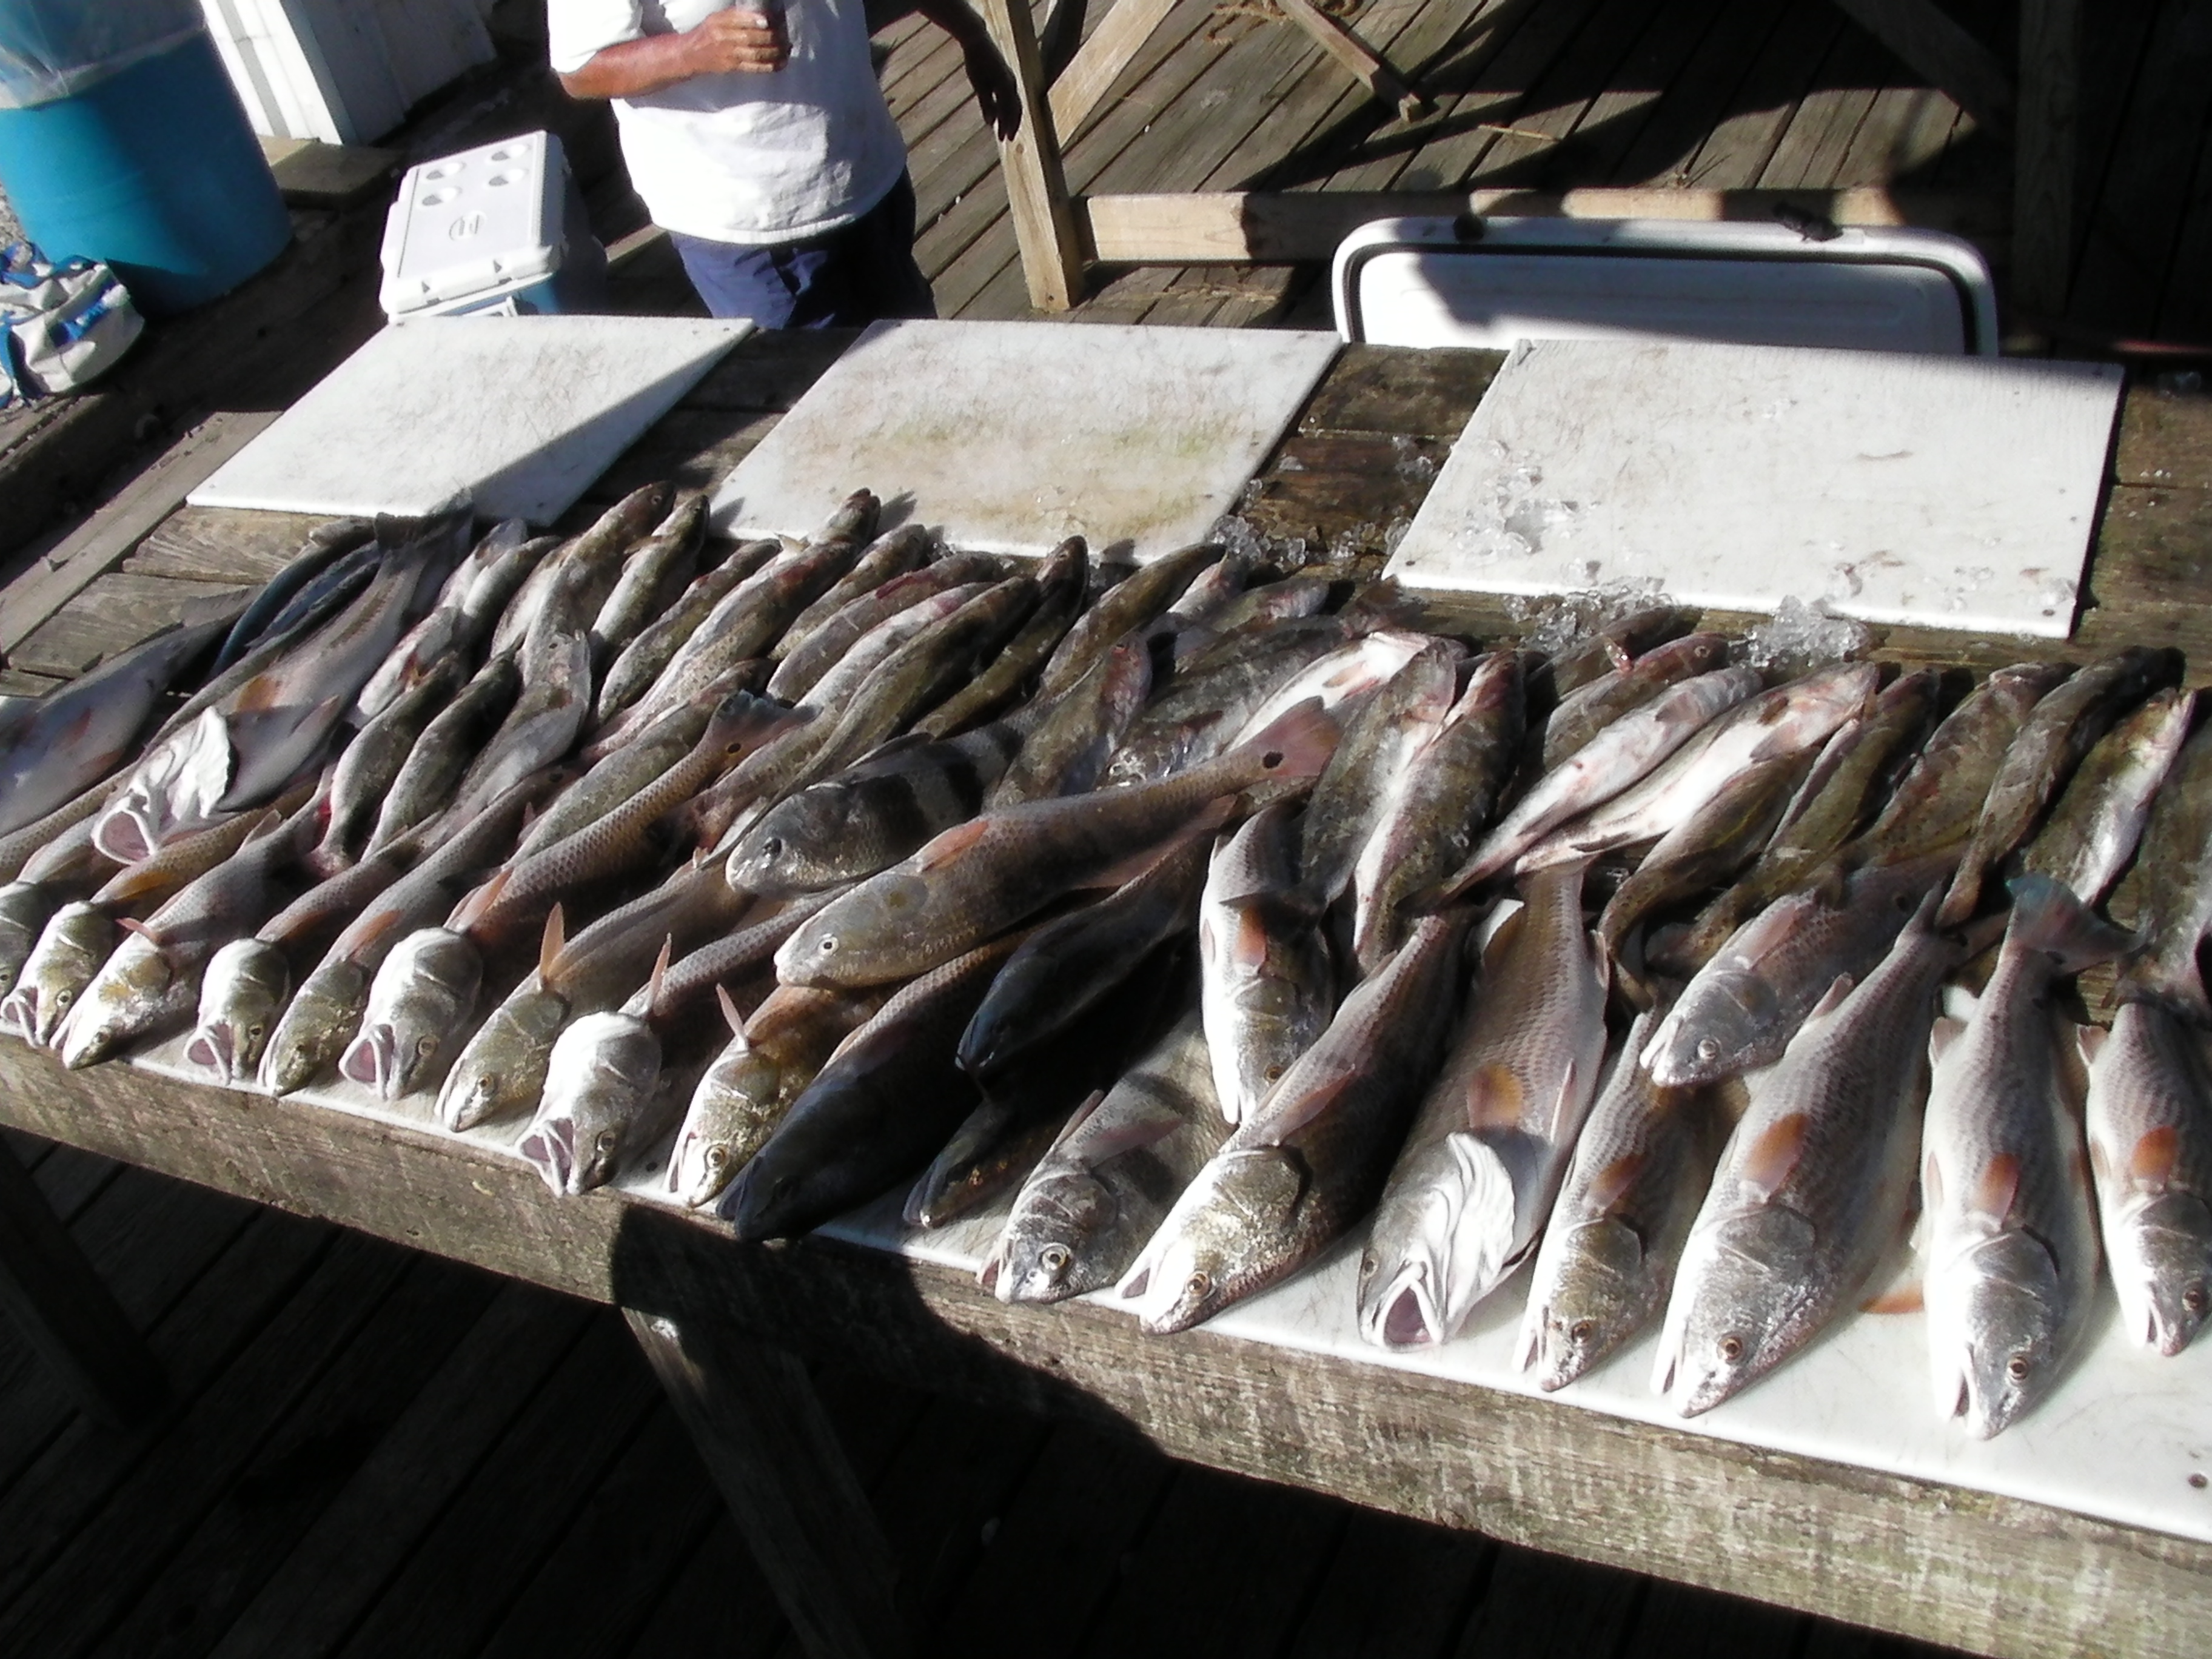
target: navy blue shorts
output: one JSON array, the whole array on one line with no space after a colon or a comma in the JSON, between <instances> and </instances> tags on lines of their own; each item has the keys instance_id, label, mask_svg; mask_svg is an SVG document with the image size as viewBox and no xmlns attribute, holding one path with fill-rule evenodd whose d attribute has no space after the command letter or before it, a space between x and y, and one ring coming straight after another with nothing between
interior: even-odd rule
<instances>
[{"instance_id":1,"label":"navy blue shorts","mask_svg":"<svg viewBox=\"0 0 2212 1659\"><path fill-rule=\"evenodd\" d=\"M725 243L670 233L690 280L713 316L748 317L766 329L854 326L887 318L934 318L934 297L913 255L916 208L910 179L904 173L889 193L859 219L818 236L767 246Z\"/></svg>"}]
</instances>

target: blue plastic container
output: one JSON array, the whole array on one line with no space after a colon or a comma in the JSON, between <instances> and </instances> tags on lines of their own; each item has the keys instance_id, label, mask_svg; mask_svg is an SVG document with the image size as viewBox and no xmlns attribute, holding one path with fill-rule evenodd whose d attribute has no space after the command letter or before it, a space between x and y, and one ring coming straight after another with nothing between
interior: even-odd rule
<instances>
[{"instance_id":1,"label":"blue plastic container","mask_svg":"<svg viewBox=\"0 0 2212 1659\"><path fill-rule=\"evenodd\" d=\"M209 35L202 27L105 75L78 76L78 89L45 101L0 109L0 184L28 237L56 261L77 255L104 260L116 270L142 310L152 314L185 310L228 291L268 264L289 241L290 225L272 176ZM4 9L21 12L23 0L7 0Z\"/></svg>"}]
</instances>

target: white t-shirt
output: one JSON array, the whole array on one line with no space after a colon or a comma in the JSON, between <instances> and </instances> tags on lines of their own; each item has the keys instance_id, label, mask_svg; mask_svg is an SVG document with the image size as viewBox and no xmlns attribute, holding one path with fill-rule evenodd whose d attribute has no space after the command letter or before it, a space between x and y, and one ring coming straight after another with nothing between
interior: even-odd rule
<instances>
[{"instance_id":1,"label":"white t-shirt","mask_svg":"<svg viewBox=\"0 0 2212 1659\"><path fill-rule=\"evenodd\" d=\"M887 108L872 64L862 0L781 0L790 52L784 69L771 74L734 72L695 77L640 98L613 100L627 169L656 222L672 231L741 245L783 243L828 231L861 216L894 187L906 164L904 141ZM578 70L600 49L652 34L687 31L733 0L547 0L551 67L560 74ZM745 0L753 9L774 10L779 0Z\"/></svg>"}]
</instances>

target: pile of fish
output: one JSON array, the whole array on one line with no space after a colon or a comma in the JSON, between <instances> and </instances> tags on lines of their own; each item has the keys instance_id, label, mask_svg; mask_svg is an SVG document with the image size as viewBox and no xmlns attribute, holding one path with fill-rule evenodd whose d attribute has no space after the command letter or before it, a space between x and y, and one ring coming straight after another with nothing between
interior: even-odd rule
<instances>
[{"instance_id":1,"label":"pile of fish","mask_svg":"<svg viewBox=\"0 0 2212 1659\"><path fill-rule=\"evenodd\" d=\"M228 627L177 628L43 700L0 706L0 1024L77 1067L162 1039L216 1080L286 1093L337 1076L389 1102L422 1096L450 1130L495 1126L563 1194L665 1160L666 1193L754 1239L796 1235L893 1191L920 1228L1006 1206L981 1282L1008 1302L1107 1291L1160 1333L1199 1322L1359 1235L1358 1328L1386 1347L1442 1344L1528 1262L1520 1364L1556 1389L1657 1328L1656 1388L1690 1415L1753 1383L1851 1308L1924 1301L1937 1407L1986 1437L2033 1407L2072 1363L2106 1261L2128 1331L2167 1355L2194 1337L2212 1296L2212 1015L2196 957L2212 916L2212 750L2173 653L2137 648L2081 668L2024 663L1980 679L1844 660L1779 676L1673 607L1641 610L1546 656L1437 633L1392 585L1262 568L1208 544L1130 569L1095 564L1079 538L1036 562L950 549L858 492L805 540L711 541L701 499L651 486L566 541L503 523L471 545L467 515L332 526ZM2111 1030L2089 1024L2074 977L2117 962Z\"/></svg>"}]
</instances>

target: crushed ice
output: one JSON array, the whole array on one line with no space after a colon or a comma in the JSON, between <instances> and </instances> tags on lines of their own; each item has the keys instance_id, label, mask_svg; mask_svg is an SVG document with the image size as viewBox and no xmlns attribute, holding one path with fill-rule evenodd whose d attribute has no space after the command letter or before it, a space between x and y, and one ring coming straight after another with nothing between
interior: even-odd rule
<instances>
[{"instance_id":1,"label":"crushed ice","mask_svg":"<svg viewBox=\"0 0 2212 1659\"><path fill-rule=\"evenodd\" d=\"M1772 620L1751 628L1732 654L1736 660L1793 678L1822 665L1861 656L1872 646L1872 631L1858 622L1830 615L1826 597L1808 604L1793 596L1784 599Z\"/></svg>"},{"instance_id":2,"label":"crushed ice","mask_svg":"<svg viewBox=\"0 0 2212 1659\"><path fill-rule=\"evenodd\" d=\"M1565 651L1611 624L1644 610L1669 603L1657 577L1616 580L1556 595L1512 598L1508 602L1508 613L1522 629L1523 647L1548 655Z\"/></svg>"},{"instance_id":3,"label":"crushed ice","mask_svg":"<svg viewBox=\"0 0 2212 1659\"><path fill-rule=\"evenodd\" d=\"M1218 519L1208 532L1208 539L1223 545L1230 557L1242 557L1250 564L1269 566L1285 572L1303 568L1311 558L1311 547L1304 537L1277 538L1267 536L1242 516L1233 514Z\"/></svg>"}]
</instances>

